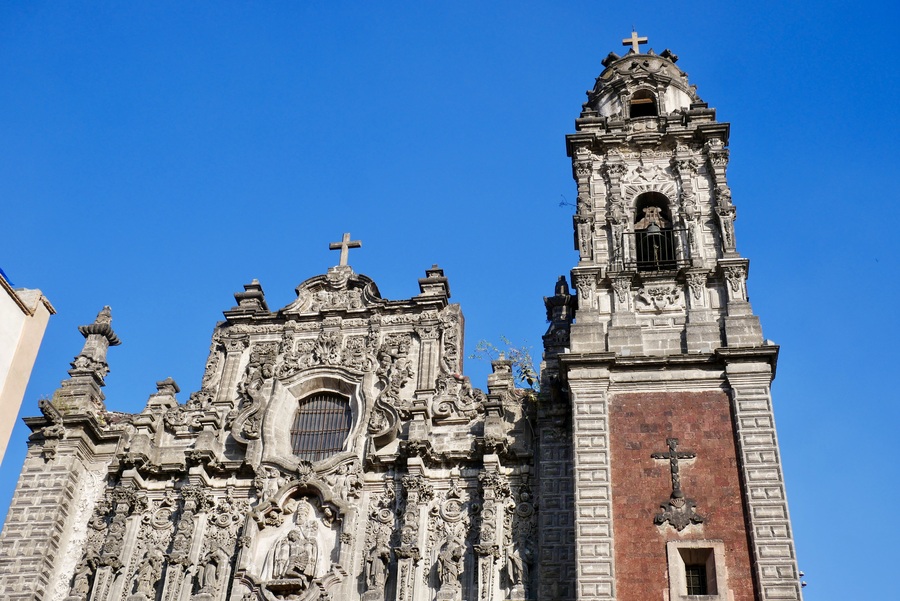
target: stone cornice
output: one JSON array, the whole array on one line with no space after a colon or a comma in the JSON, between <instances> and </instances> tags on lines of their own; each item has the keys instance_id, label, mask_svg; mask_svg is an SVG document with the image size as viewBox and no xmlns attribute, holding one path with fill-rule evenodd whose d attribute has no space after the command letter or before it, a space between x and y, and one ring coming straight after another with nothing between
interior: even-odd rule
<instances>
[{"instance_id":1,"label":"stone cornice","mask_svg":"<svg viewBox=\"0 0 900 601\"><path fill-rule=\"evenodd\" d=\"M650 371L697 368L706 370L718 368L723 370L726 364L740 362L764 362L770 365L774 376L779 350L777 345L768 344L760 347L730 348L725 347L717 349L714 353L706 353L648 356L622 356L607 352L585 353L561 353L558 358L564 377L572 368L596 368L607 369L614 373L625 367L630 372L643 369Z\"/></svg>"}]
</instances>

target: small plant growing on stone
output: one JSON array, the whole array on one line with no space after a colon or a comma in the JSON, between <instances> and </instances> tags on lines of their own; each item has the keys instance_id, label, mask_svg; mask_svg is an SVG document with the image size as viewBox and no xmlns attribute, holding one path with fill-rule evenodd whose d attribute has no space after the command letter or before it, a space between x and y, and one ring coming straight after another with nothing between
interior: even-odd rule
<instances>
[{"instance_id":1,"label":"small plant growing on stone","mask_svg":"<svg viewBox=\"0 0 900 601\"><path fill-rule=\"evenodd\" d=\"M531 353L531 347L523 345L514 345L506 336L500 336L502 347L498 346L489 341L482 339L476 345L474 351L468 358L473 359L491 361L499 359L505 359L512 362L513 375L516 383L535 393L540 392L540 381L538 372L534 369L534 363Z\"/></svg>"}]
</instances>

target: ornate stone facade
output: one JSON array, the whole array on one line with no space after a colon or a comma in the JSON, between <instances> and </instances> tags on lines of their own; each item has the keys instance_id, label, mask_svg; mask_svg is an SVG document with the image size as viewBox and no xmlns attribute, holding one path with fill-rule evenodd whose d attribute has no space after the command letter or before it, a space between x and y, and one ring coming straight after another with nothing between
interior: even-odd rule
<instances>
[{"instance_id":1,"label":"ornate stone facade","mask_svg":"<svg viewBox=\"0 0 900 601\"><path fill-rule=\"evenodd\" d=\"M567 142L579 196L573 226L580 260L572 271L573 295L562 279L546 302L550 327L544 338L543 402L537 420L540 483L539 544L542 561L541 598L628 600L681 597L740 600L801 599L801 594L769 392L779 348L763 339L760 325L749 304L746 285L749 262L737 252L734 227L736 212L727 178L729 124L720 122L677 66L677 55L638 49L646 40L635 35L622 42L631 49L623 56L610 53ZM544 578L549 570L567 575L560 584ZM696 587L687 591L686 575L691 569Z\"/></svg>"},{"instance_id":2,"label":"ornate stone facade","mask_svg":"<svg viewBox=\"0 0 900 601\"><path fill-rule=\"evenodd\" d=\"M214 332L200 389L178 402L179 386L170 379L159 382L142 413L126 415L107 410L101 389L108 371L107 348L118 343L107 307L91 325L80 328L87 340L67 379L52 400L40 403L43 417L31 419L31 450L0 545L24 545L33 539L58 541L33 553L3 556L0 585L4 598L109 601L221 601L322 599L477 599L522 598L533 588L531 546L534 500L527 494L532 476L533 441L527 433L534 409L525 393L514 388L509 362L497 361L487 392L474 388L462 373L463 318L458 306L448 303L449 287L441 269L433 266L420 281L421 294L404 302L383 300L374 282L343 264L299 285L294 303L270 312L258 281L247 284ZM39 484L44 503L33 505L30 491Z\"/></svg>"},{"instance_id":3,"label":"ornate stone facade","mask_svg":"<svg viewBox=\"0 0 900 601\"><path fill-rule=\"evenodd\" d=\"M732 197L726 180L728 129L696 94L671 52L640 54L636 34L626 57L610 55L567 142L579 195L573 226L580 260L572 272L573 293L563 276L548 299L541 394L515 388L511 361L496 360L484 392L462 375L463 317L441 269L434 265L419 282L421 294L406 300L383 300L374 282L347 265L347 251L361 244L343 236L340 264L300 284L295 302L272 312L258 281L246 285L213 333L200 388L179 401L180 387L171 379L160 381L140 414L109 411L103 393L108 347L118 344L109 307L81 331L86 341L61 387L27 423L32 430L26 462L0 542L0 597L13 600L94 601L463 601L678 598L701 594L710 599L801 599L768 390L778 348L764 341L745 292L748 262L736 251Z\"/></svg>"}]
</instances>

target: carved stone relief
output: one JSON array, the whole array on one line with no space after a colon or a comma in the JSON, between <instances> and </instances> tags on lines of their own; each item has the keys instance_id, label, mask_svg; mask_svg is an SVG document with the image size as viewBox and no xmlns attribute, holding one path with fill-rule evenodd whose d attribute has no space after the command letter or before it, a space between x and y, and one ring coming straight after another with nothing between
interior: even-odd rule
<instances>
[{"instance_id":1,"label":"carved stone relief","mask_svg":"<svg viewBox=\"0 0 900 601\"><path fill-rule=\"evenodd\" d=\"M256 550L250 571L262 585L264 597L268 599L290 599L303 596L306 591L320 589L318 582L331 571L336 560L339 543L338 536L338 524L319 504L316 498L302 495L285 500L282 510L284 519L280 523L267 525L257 534L254 544Z\"/></svg>"},{"instance_id":2,"label":"carved stone relief","mask_svg":"<svg viewBox=\"0 0 900 601\"><path fill-rule=\"evenodd\" d=\"M680 287L673 285L662 285L642 288L637 292L638 309L659 312L667 310L679 310L684 308L684 299Z\"/></svg>"},{"instance_id":3,"label":"carved stone relief","mask_svg":"<svg viewBox=\"0 0 900 601\"><path fill-rule=\"evenodd\" d=\"M411 334L387 334L378 352L378 364L376 375L381 390L374 403L367 430L377 441L391 438L399 425L400 415L408 412L407 402L402 395L407 384L413 377L413 367L409 355L412 342Z\"/></svg>"},{"instance_id":4,"label":"carved stone relief","mask_svg":"<svg viewBox=\"0 0 900 601\"><path fill-rule=\"evenodd\" d=\"M432 405L432 418L435 424L445 424L468 423L481 412L483 412L484 394L480 389L472 388L468 378L452 375L444 375L438 377L436 384L436 391Z\"/></svg>"},{"instance_id":5,"label":"carved stone relief","mask_svg":"<svg viewBox=\"0 0 900 601\"><path fill-rule=\"evenodd\" d=\"M396 547L398 541L395 540L396 514L396 497L392 485L386 482L384 492L372 498L372 507L366 527L366 536L364 546L363 563L361 570L364 592L363 601L381 601L385 599L394 560L394 552L392 547Z\"/></svg>"},{"instance_id":6,"label":"carved stone relief","mask_svg":"<svg viewBox=\"0 0 900 601\"><path fill-rule=\"evenodd\" d=\"M205 370L201 380L201 389L206 390L212 390L217 386L220 375L219 367L222 362L222 348L220 331L217 329L213 335L208 358Z\"/></svg>"},{"instance_id":7,"label":"carved stone relief","mask_svg":"<svg viewBox=\"0 0 900 601\"><path fill-rule=\"evenodd\" d=\"M745 291L746 271L745 267L739 265L737 266L729 266L722 269L731 292L731 296L739 300L744 300L746 297Z\"/></svg>"},{"instance_id":8,"label":"carved stone relief","mask_svg":"<svg viewBox=\"0 0 900 601\"><path fill-rule=\"evenodd\" d=\"M261 419L261 411L263 403L262 390L266 382L275 376L275 362L278 355L278 343L270 342L261 342L251 347L249 361L246 367L244 378L238 385L238 393L241 400L239 411L232 428L232 433L236 440L246 444L249 440L258 439L260 435Z\"/></svg>"},{"instance_id":9,"label":"carved stone relief","mask_svg":"<svg viewBox=\"0 0 900 601\"><path fill-rule=\"evenodd\" d=\"M313 347L312 356L312 365L339 365L341 362L341 357L342 339L339 331L322 330L320 333Z\"/></svg>"},{"instance_id":10,"label":"carved stone relief","mask_svg":"<svg viewBox=\"0 0 900 601\"><path fill-rule=\"evenodd\" d=\"M688 273L686 276L687 283L692 297L696 302L701 300L706 287L707 275L703 273Z\"/></svg>"},{"instance_id":11,"label":"carved stone relief","mask_svg":"<svg viewBox=\"0 0 900 601\"><path fill-rule=\"evenodd\" d=\"M596 282L596 276L591 273L576 273L573 277L573 282L577 291L579 303L579 308L588 310L596 308L594 300L594 294Z\"/></svg>"},{"instance_id":12,"label":"carved stone relief","mask_svg":"<svg viewBox=\"0 0 900 601\"><path fill-rule=\"evenodd\" d=\"M441 368L444 373L451 374L458 374L461 368L460 361L460 329L459 316L454 312L445 310L441 315L440 319L442 331L441 364Z\"/></svg>"},{"instance_id":13,"label":"carved stone relief","mask_svg":"<svg viewBox=\"0 0 900 601\"><path fill-rule=\"evenodd\" d=\"M438 592L436 599L449 601L461 599L466 583L473 582L475 566L471 559L470 548L473 542L469 540L471 519L472 502L466 499L464 491L460 487L458 477L451 475L448 490L437 495L429 512L427 538L424 556L429 559L432 569L423 572L425 583Z\"/></svg>"}]
</instances>

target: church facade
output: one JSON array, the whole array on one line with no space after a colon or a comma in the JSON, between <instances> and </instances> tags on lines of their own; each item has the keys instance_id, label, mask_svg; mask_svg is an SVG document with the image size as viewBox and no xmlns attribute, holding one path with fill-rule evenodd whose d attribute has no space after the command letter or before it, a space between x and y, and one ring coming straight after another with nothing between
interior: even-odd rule
<instances>
[{"instance_id":1,"label":"church facade","mask_svg":"<svg viewBox=\"0 0 900 601\"><path fill-rule=\"evenodd\" d=\"M215 327L200 387L180 402L175 381L162 380L141 413L125 414L107 408L103 392L109 347L119 344L108 307L80 330L86 341L54 398L40 402L41 416L25 419L32 431L28 454L0 540L0 597L12 600L97 601L467 601L704 599L710 601L801 600L801 593L769 390L779 349L764 339L745 290L749 261L737 252L733 223L736 215L727 178L729 127L700 99L671 52L643 52L635 33L624 56L610 53L567 142L578 194L573 224L578 263L545 300L548 323L539 392L516 388L513 361L499 359L483 391L462 375L463 315L439 266L426 270L418 296L404 300L382 299L375 282L348 266L349 235L331 247L341 250L340 264L300 284L291 305L271 311L258 281L247 284Z\"/></svg>"}]
</instances>

